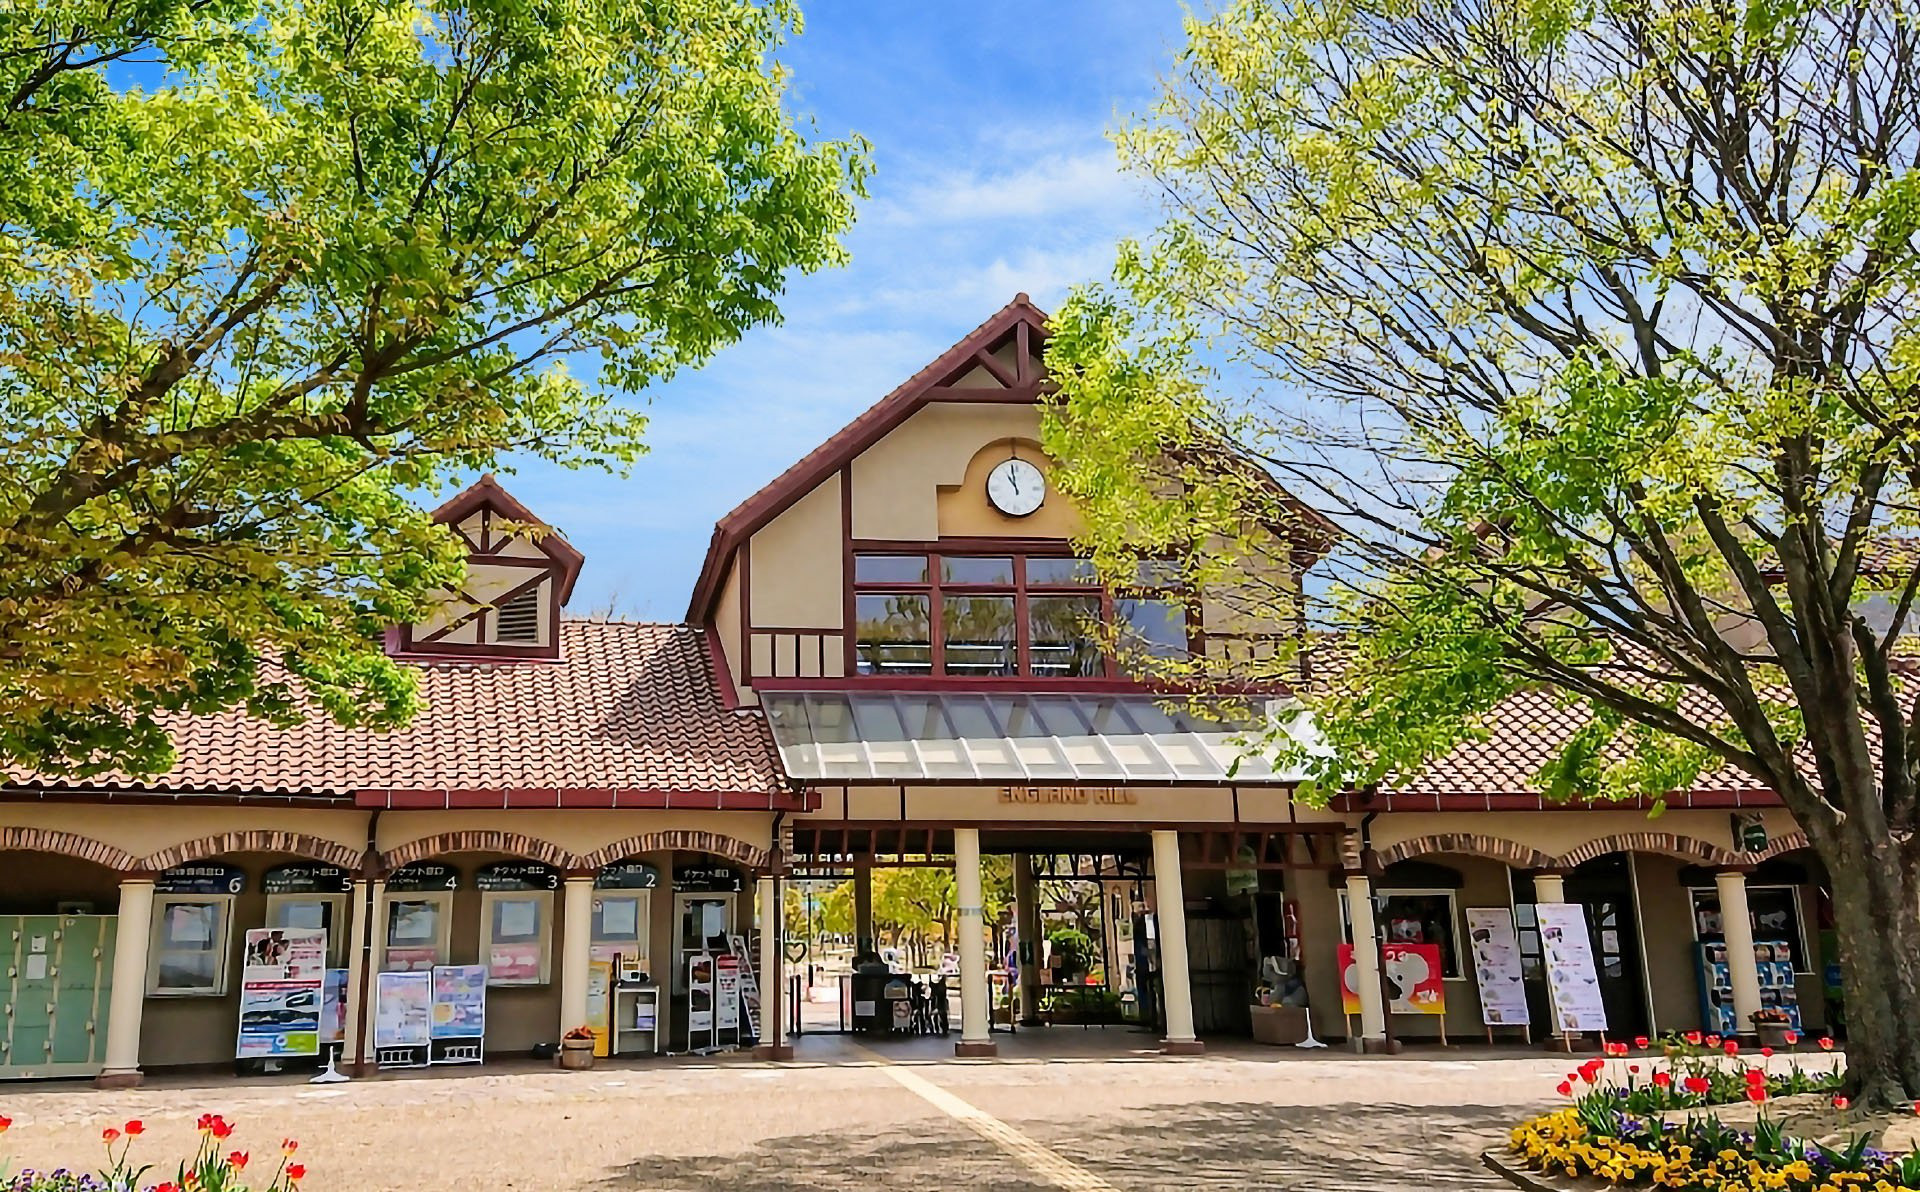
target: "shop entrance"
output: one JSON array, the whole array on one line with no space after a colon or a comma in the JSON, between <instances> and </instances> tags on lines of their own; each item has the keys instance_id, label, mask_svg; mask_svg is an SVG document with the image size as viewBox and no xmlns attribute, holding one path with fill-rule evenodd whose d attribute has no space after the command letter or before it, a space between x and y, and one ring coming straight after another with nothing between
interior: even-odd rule
<instances>
[{"instance_id":1,"label":"shop entrance","mask_svg":"<svg viewBox=\"0 0 1920 1192\"><path fill-rule=\"evenodd\" d=\"M732 866L702 857L682 863L676 859L673 871L673 941L670 988L673 1000L673 1051L685 1052L739 1045L753 1036L756 1024L742 1020L739 989L721 990L722 968L735 964L736 941L745 941L746 931L739 917L744 875Z\"/></svg>"},{"instance_id":2,"label":"shop entrance","mask_svg":"<svg viewBox=\"0 0 1920 1192\"><path fill-rule=\"evenodd\" d=\"M1599 982L1601 998L1612 1033L1624 1036L1648 1034L1647 1004L1630 859L1627 854L1615 852L1582 864L1565 878L1566 898L1583 906Z\"/></svg>"}]
</instances>

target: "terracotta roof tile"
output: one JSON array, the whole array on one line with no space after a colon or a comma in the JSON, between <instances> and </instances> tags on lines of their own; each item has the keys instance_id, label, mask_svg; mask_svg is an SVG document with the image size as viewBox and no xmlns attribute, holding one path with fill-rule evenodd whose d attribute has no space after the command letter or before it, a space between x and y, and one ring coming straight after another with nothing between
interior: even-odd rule
<instances>
[{"instance_id":1,"label":"terracotta roof tile","mask_svg":"<svg viewBox=\"0 0 1920 1192\"><path fill-rule=\"evenodd\" d=\"M451 660L412 660L424 706L409 727L392 733L342 727L318 713L284 731L235 709L208 717L175 716L170 727L179 757L167 775L138 779L114 772L78 780L33 774L10 775L13 785L52 788L298 794L378 790L485 791L582 789L666 792L778 794L784 789L771 736L759 712L727 709L715 679L705 635L684 625L563 621L559 661L472 662Z\"/></svg>"}]
</instances>

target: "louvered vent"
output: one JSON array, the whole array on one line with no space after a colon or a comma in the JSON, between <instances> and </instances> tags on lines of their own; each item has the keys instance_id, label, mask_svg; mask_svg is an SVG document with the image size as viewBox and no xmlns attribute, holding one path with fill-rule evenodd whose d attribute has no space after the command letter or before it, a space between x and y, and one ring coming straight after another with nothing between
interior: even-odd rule
<instances>
[{"instance_id":1,"label":"louvered vent","mask_svg":"<svg viewBox=\"0 0 1920 1192\"><path fill-rule=\"evenodd\" d=\"M534 644L538 642L540 609L539 589L535 588L525 592L502 604L495 611L495 640L504 643Z\"/></svg>"}]
</instances>

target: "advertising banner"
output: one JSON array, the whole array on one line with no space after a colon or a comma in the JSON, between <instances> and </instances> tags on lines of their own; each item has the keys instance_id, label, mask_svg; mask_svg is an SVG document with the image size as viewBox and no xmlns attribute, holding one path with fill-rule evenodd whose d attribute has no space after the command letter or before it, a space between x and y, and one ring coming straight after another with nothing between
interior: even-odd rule
<instances>
[{"instance_id":1,"label":"advertising banner","mask_svg":"<svg viewBox=\"0 0 1920 1192\"><path fill-rule=\"evenodd\" d=\"M433 981L431 972L383 972L377 975L377 1002L375 1028L376 1047L424 1047L430 1044Z\"/></svg>"},{"instance_id":2,"label":"advertising banner","mask_svg":"<svg viewBox=\"0 0 1920 1192\"><path fill-rule=\"evenodd\" d=\"M431 1022L429 1033L430 1039L477 1038L485 1034L485 1010L488 969L481 965L435 966L431 975Z\"/></svg>"},{"instance_id":3,"label":"advertising banner","mask_svg":"<svg viewBox=\"0 0 1920 1192\"><path fill-rule=\"evenodd\" d=\"M345 1039L347 1002L346 991L348 970L344 968L326 969L323 989L320 1031L320 1043L325 1044L343 1043Z\"/></svg>"},{"instance_id":4,"label":"advertising banner","mask_svg":"<svg viewBox=\"0 0 1920 1192\"><path fill-rule=\"evenodd\" d=\"M1439 946L1434 944L1388 943L1383 946L1388 987L1391 995L1387 1009L1393 1014L1442 1015L1446 1008ZM1352 944L1342 944L1338 947L1337 960L1341 971L1343 1012L1350 1015L1360 1013L1361 1006L1358 988L1358 969Z\"/></svg>"},{"instance_id":5,"label":"advertising banner","mask_svg":"<svg viewBox=\"0 0 1920 1192\"><path fill-rule=\"evenodd\" d=\"M714 1029L714 959L710 954L700 953L687 957L689 1004L688 1027L690 1035L696 1033L710 1034Z\"/></svg>"},{"instance_id":6,"label":"advertising banner","mask_svg":"<svg viewBox=\"0 0 1920 1192\"><path fill-rule=\"evenodd\" d=\"M746 1033L756 1038L760 1037L760 989L747 939L743 935L731 934L728 938L729 947L740 967L740 995L741 1021Z\"/></svg>"},{"instance_id":7,"label":"advertising banner","mask_svg":"<svg viewBox=\"0 0 1920 1192\"><path fill-rule=\"evenodd\" d=\"M1491 1026L1528 1025L1530 1019L1523 979L1522 963L1511 908L1467 908L1465 914L1484 1024Z\"/></svg>"},{"instance_id":8,"label":"advertising banner","mask_svg":"<svg viewBox=\"0 0 1920 1192\"><path fill-rule=\"evenodd\" d=\"M240 1010L236 1054L239 1059L318 1055L319 1050L323 989L325 981L326 932L310 928L248 929L244 941Z\"/></svg>"},{"instance_id":9,"label":"advertising banner","mask_svg":"<svg viewBox=\"0 0 1920 1192\"><path fill-rule=\"evenodd\" d=\"M1553 1029L1565 1033L1607 1030L1607 1025L1583 905L1564 903L1538 903L1535 908L1555 1020Z\"/></svg>"},{"instance_id":10,"label":"advertising banner","mask_svg":"<svg viewBox=\"0 0 1920 1192\"><path fill-rule=\"evenodd\" d=\"M738 1031L740 1023L740 969L738 959L731 954L717 956L714 995L717 1029L724 1031Z\"/></svg>"}]
</instances>

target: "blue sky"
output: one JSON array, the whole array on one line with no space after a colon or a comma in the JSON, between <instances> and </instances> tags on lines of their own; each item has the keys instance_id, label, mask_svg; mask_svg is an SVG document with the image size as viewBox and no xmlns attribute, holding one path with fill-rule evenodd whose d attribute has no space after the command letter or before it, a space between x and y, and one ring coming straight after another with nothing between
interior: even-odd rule
<instances>
[{"instance_id":1,"label":"blue sky","mask_svg":"<svg viewBox=\"0 0 1920 1192\"><path fill-rule=\"evenodd\" d=\"M649 410L649 451L624 479L537 464L501 476L502 483L584 552L587 562L568 609L578 615L613 601L617 616L679 620L716 520L1022 290L1050 309L1073 282L1106 276L1116 239L1151 228L1154 207L1139 181L1119 175L1106 133L1120 115L1144 108L1180 40L1181 7L1171 2L899 3L803 0L807 29L782 55L794 74L791 103L824 137L860 132L873 142L877 174L848 243L854 260L844 269L794 281L785 297L785 325L758 329L704 368L636 397Z\"/></svg>"}]
</instances>

